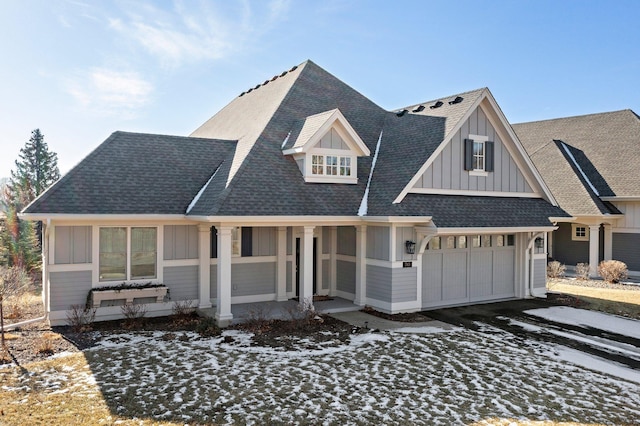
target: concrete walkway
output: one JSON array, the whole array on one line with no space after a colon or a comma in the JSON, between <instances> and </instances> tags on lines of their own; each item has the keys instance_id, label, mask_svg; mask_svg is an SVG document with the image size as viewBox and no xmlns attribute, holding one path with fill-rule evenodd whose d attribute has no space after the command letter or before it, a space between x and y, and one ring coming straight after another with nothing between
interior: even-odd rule
<instances>
[{"instance_id":1,"label":"concrete walkway","mask_svg":"<svg viewBox=\"0 0 640 426\"><path fill-rule=\"evenodd\" d=\"M353 311L349 312L340 312L328 314L337 319L357 327L392 331L399 329L405 329L402 331L412 331L408 329L415 329L415 332L419 333L421 328L424 333L429 329L440 329L449 330L457 328L450 324L436 320L421 322L403 322L388 320L360 311Z\"/></svg>"}]
</instances>

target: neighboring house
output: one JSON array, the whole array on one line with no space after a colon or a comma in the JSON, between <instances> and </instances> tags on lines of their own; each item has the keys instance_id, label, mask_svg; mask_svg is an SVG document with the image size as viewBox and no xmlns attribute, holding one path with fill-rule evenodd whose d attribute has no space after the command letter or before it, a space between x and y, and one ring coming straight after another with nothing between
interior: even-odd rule
<instances>
[{"instance_id":1,"label":"neighboring house","mask_svg":"<svg viewBox=\"0 0 640 426\"><path fill-rule=\"evenodd\" d=\"M546 234L554 229L552 222L564 216L487 88L422 103L397 112L386 111L309 60L244 92L187 137L116 132L26 209L23 217L45 221L44 272L51 323L63 323L70 304L83 304L92 288L128 283L159 282L170 288L171 301L192 300L201 308L216 306L216 318L223 326L233 319L232 304L298 299L311 301L314 294L336 297L392 313L488 301L524 298L545 290ZM169 312L172 303L152 303L148 309L153 316ZM119 307L99 307L98 319L118 317Z\"/></svg>"},{"instance_id":2,"label":"neighboring house","mask_svg":"<svg viewBox=\"0 0 640 426\"><path fill-rule=\"evenodd\" d=\"M559 222L557 230L550 235L549 256L565 264L589 263L592 274L597 274L596 267L600 261L613 259L625 262L632 275L640 275L640 118L631 109L613 112L518 124L512 126L561 207L574 218L571 222Z\"/></svg>"}]
</instances>

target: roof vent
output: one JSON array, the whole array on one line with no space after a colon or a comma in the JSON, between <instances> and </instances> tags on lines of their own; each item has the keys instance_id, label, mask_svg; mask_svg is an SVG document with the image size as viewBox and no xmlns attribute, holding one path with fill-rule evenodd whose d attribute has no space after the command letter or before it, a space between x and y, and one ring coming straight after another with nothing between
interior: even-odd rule
<instances>
[{"instance_id":1,"label":"roof vent","mask_svg":"<svg viewBox=\"0 0 640 426\"><path fill-rule=\"evenodd\" d=\"M433 109L441 107L443 104L443 102L441 101L437 101L436 103L430 106L430 109Z\"/></svg>"},{"instance_id":2,"label":"roof vent","mask_svg":"<svg viewBox=\"0 0 640 426\"><path fill-rule=\"evenodd\" d=\"M288 71L292 72L298 68L297 64L296 66L294 66Z\"/></svg>"},{"instance_id":3,"label":"roof vent","mask_svg":"<svg viewBox=\"0 0 640 426\"><path fill-rule=\"evenodd\" d=\"M247 94L253 91L253 88L251 88L246 91Z\"/></svg>"},{"instance_id":4,"label":"roof vent","mask_svg":"<svg viewBox=\"0 0 640 426\"><path fill-rule=\"evenodd\" d=\"M273 81L275 80L280 76L276 75L269 81Z\"/></svg>"},{"instance_id":5,"label":"roof vent","mask_svg":"<svg viewBox=\"0 0 640 426\"><path fill-rule=\"evenodd\" d=\"M285 71L281 73L280 76L281 77L285 76L288 72L289 71Z\"/></svg>"},{"instance_id":6,"label":"roof vent","mask_svg":"<svg viewBox=\"0 0 640 426\"><path fill-rule=\"evenodd\" d=\"M246 92L243 91L239 96L240 97L244 96Z\"/></svg>"},{"instance_id":7,"label":"roof vent","mask_svg":"<svg viewBox=\"0 0 640 426\"><path fill-rule=\"evenodd\" d=\"M268 84L270 81L271 80L267 80L261 84L263 85L263 86Z\"/></svg>"},{"instance_id":8,"label":"roof vent","mask_svg":"<svg viewBox=\"0 0 640 426\"><path fill-rule=\"evenodd\" d=\"M423 111L425 109L424 105L421 105L419 106L413 110L411 111L415 113Z\"/></svg>"},{"instance_id":9,"label":"roof vent","mask_svg":"<svg viewBox=\"0 0 640 426\"><path fill-rule=\"evenodd\" d=\"M404 116L408 111L409 110L404 109L403 110L396 113L397 116L400 117Z\"/></svg>"},{"instance_id":10,"label":"roof vent","mask_svg":"<svg viewBox=\"0 0 640 426\"><path fill-rule=\"evenodd\" d=\"M261 85L262 84L257 84L254 88L254 90L259 88Z\"/></svg>"},{"instance_id":11,"label":"roof vent","mask_svg":"<svg viewBox=\"0 0 640 426\"><path fill-rule=\"evenodd\" d=\"M450 105L459 103L463 101L463 98L459 96L456 96L456 98L448 102Z\"/></svg>"}]
</instances>

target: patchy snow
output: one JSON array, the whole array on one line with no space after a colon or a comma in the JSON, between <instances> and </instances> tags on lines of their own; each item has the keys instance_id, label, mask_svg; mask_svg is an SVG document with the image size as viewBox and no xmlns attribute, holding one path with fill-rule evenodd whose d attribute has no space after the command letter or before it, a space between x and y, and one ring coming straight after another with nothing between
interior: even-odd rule
<instances>
[{"instance_id":1,"label":"patchy snow","mask_svg":"<svg viewBox=\"0 0 640 426\"><path fill-rule=\"evenodd\" d=\"M368 211L368 198L370 186L374 170L377 160L381 143L381 140L383 135L383 131L381 131L376 147L367 184L363 198L357 214L360 216L366 216Z\"/></svg>"},{"instance_id":2,"label":"patchy snow","mask_svg":"<svg viewBox=\"0 0 640 426\"><path fill-rule=\"evenodd\" d=\"M391 330L392 332L403 333L431 334L438 333L443 333L456 331L460 331L461 329L457 327L450 327L446 328L429 326L422 326L418 327L404 327L398 328Z\"/></svg>"},{"instance_id":3,"label":"patchy snow","mask_svg":"<svg viewBox=\"0 0 640 426\"><path fill-rule=\"evenodd\" d=\"M556 306L558 307L542 308L525 311L526 314L546 319L547 320L570 325L574 325L582 327L589 327L630 337L640 339L640 321L625 318L613 315L592 311L563 306Z\"/></svg>"}]
</instances>

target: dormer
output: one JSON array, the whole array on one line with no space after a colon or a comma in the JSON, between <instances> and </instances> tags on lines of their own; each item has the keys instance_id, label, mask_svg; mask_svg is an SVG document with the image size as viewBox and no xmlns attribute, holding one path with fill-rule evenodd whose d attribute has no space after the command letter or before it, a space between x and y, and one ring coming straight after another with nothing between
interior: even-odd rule
<instances>
[{"instance_id":1,"label":"dormer","mask_svg":"<svg viewBox=\"0 0 640 426\"><path fill-rule=\"evenodd\" d=\"M283 154L293 156L307 183L333 183L356 184L358 180L357 171L357 157L370 156L370 151L343 115L337 108L321 113L307 117L302 124L299 132L293 144L287 140L283 143Z\"/></svg>"}]
</instances>

